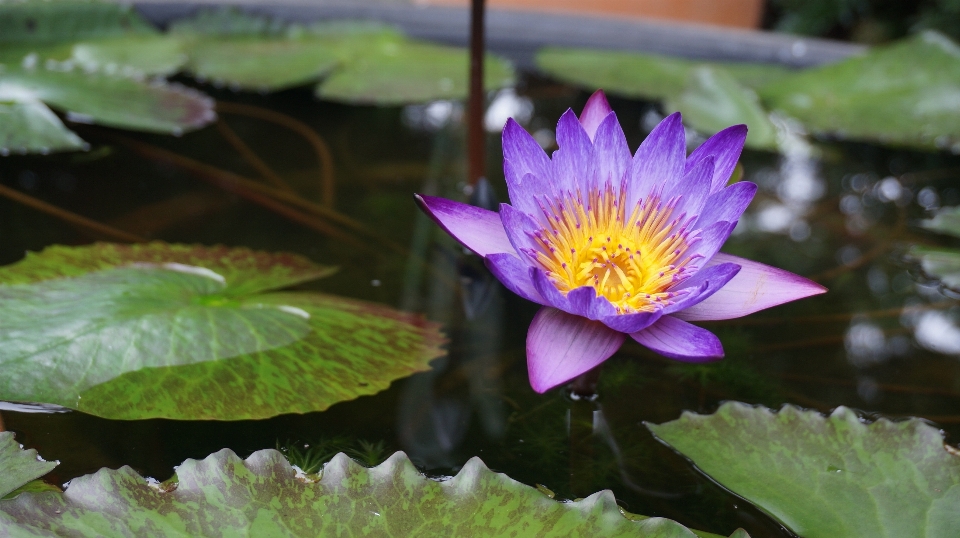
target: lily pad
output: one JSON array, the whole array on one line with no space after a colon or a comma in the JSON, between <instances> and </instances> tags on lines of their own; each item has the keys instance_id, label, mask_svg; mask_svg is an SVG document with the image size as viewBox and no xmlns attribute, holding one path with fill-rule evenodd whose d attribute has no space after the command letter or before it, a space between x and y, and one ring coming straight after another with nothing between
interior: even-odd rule
<instances>
[{"instance_id":1,"label":"lily pad","mask_svg":"<svg viewBox=\"0 0 960 538\"><path fill-rule=\"evenodd\" d=\"M160 75L165 76L175 74L185 63L187 58L180 40L175 37L148 35L144 36L129 36L77 42L71 46L70 57L80 68L87 72L94 71L109 75L122 75L136 77L142 77L146 75Z\"/></svg>"},{"instance_id":2,"label":"lily pad","mask_svg":"<svg viewBox=\"0 0 960 538\"><path fill-rule=\"evenodd\" d=\"M882 418L868 425L849 408L839 407L829 416L787 405L778 412L739 403L724 403L714 415L703 416L685 412L680 419L660 425L646 425L661 440L690 459L698 468L722 485L768 512L804 538L836 538L869 536L924 537L960 536L960 457L946 451L940 431L917 418L896 423Z\"/></svg>"},{"instance_id":3,"label":"lily pad","mask_svg":"<svg viewBox=\"0 0 960 538\"><path fill-rule=\"evenodd\" d=\"M59 464L55 462L48 462L40 459L36 451L32 449L24 450L15 440L12 432L0 432L0 499L12 492L49 472Z\"/></svg>"},{"instance_id":4,"label":"lily pad","mask_svg":"<svg viewBox=\"0 0 960 538\"><path fill-rule=\"evenodd\" d=\"M87 73L80 69L46 64L25 68L10 68L0 74L0 84L64 111L70 120L159 133L177 134L202 127L215 119L212 99L193 89L160 81L151 82L126 77L112 76L97 72Z\"/></svg>"},{"instance_id":5,"label":"lily pad","mask_svg":"<svg viewBox=\"0 0 960 538\"><path fill-rule=\"evenodd\" d=\"M376 468L366 469L340 453L325 466L319 481L301 475L275 450L257 451L244 461L227 449L200 460L188 460L178 467L175 485L154 487L128 467L102 471L72 480L65 492L28 493L0 503L0 526L28 533L54 533L59 535L107 537L131 535L217 537L228 535L283 536L452 536L477 537L524 536L562 537L575 536L695 538L695 534L678 523L657 517L634 521L622 515L611 492L603 491L577 502L561 503L504 475L490 471L477 457L468 461L455 478L440 482L423 477L403 453L397 453ZM747 538L740 530L735 536Z\"/></svg>"},{"instance_id":6,"label":"lily pad","mask_svg":"<svg viewBox=\"0 0 960 538\"><path fill-rule=\"evenodd\" d=\"M916 245L907 251L907 257L917 261L926 275L940 280L944 285L953 289L960 290L960 249L940 248L927 247Z\"/></svg>"},{"instance_id":7,"label":"lily pad","mask_svg":"<svg viewBox=\"0 0 960 538\"><path fill-rule=\"evenodd\" d=\"M554 77L590 90L601 88L608 92L634 98L664 101L667 109L682 111L686 123L699 131L709 134L715 133L732 124L744 123L749 126L747 145L755 149L776 149L776 130L751 87L787 75L789 70L777 66L722 63L715 64L637 53L583 49L545 48L536 55L537 66Z\"/></svg>"},{"instance_id":8,"label":"lily pad","mask_svg":"<svg viewBox=\"0 0 960 538\"><path fill-rule=\"evenodd\" d=\"M412 41L389 34L385 34L363 46L349 59L344 60L341 68L334 71L316 87L315 93L319 98L355 104L396 105L443 99L464 99L468 92L469 58L465 49ZM514 81L512 68L507 61L488 55L484 63L484 87L490 90L512 85Z\"/></svg>"},{"instance_id":9,"label":"lily pad","mask_svg":"<svg viewBox=\"0 0 960 538\"><path fill-rule=\"evenodd\" d=\"M0 399L54 404L110 418L135 419L151 417L236 420L323 410L334 403L383 390L394 380L428 368L429 361L440 355L441 337L436 326L384 306L316 293L263 293L328 274L330 270L293 255L273 255L223 247L172 246L156 243L136 246L99 245L73 250L62 247L47 250L0 271L0 365Z\"/></svg>"},{"instance_id":10,"label":"lily pad","mask_svg":"<svg viewBox=\"0 0 960 538\"><path fill-rule=\"evenodd\" d=\"M931 31L927 31L895 44L875 48L864 55L821 67L809 69L757 88L762 100L769 106L798 119L812 132L907 146L960 150L960 47L944 35Z\"/></svg>"},{"instance_id":11,"label":"lily pad","mask_svg":"<svg viewBox=\"0 0 960 538\"><path fill-rule=\"evenodd\" d=\"M87 0L59 0L55 1L0 1L0 44L48 43L121 36L153 34L157 31L130 6L118 3Z\"/></svg>"},{"instance_id":12,"label":"lily pad","mask_svg":"<svg viewBox=\"0 0 960 538\"><path fill-rule=\"evenodd\" d=\"M953 207L944 207L938 210L932 219L921 221L920 225L924 228L932 231L954 236L955 237L960 237L960 205Z\"/></svg>"},{"instance_id":13,"label":"lily pad","mask_svg":"<svg viewBox=\"0 0 960 538\"><path fill-rule=\"evenodd\" d=\"M748 126L748 136L745 145L753 149L777 150L777 134L776 129L752 90L743 86L729 73L721 69L702 66L692 70L685 89L678 94L667 99L667 108L679 110L683 113L683 120L696 130L707 133L715 133L733 124L744 123Z\"/></svg>"},{"instance_id":14,"label":"lily pad","mask_svg":"<svg viewBox=\"0 0 960 538\"><path fill-rule=\"evenodd\" d=\"M51 152L83 149L88 146L81 138L64 126L61 120L43 103L30 97L5 95L9 89L0 81L0 156L15 152L21 153L34 152L46 153Z\"/></svg>"}]
</instances>

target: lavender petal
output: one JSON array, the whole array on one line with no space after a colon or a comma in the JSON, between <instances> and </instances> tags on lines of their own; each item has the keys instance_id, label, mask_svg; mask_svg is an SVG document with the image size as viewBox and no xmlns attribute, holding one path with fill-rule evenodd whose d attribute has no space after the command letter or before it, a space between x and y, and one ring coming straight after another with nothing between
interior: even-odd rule
<instances>
[{"instance_id":1,"label":"lavender petal","mask_svg":"<svg viewBox=\"0 0 960 538\"><path fill-rule=\"evenodd\" d=\"M658 188L672 186L683 174L686 158L684 133L680 114L675 112L660 122L642 143L634 156L631 168L625 207L633 207L639 200L644 199Z\"/></svg>"},{"instance_id":2,"label":"lavender petal","mask_svg":"<svg viewBox=\"0 0 960 538\"><path fill-rule=\"evenodd\" d=\"M600 124L612 111L603 91L598 89L587 101L583 109L579 119L591 141L595 141L595 134Z\"/></svg>"},{"instance_id":3,"label":"lavender petal","mask_svg":"<svg viewBox=\"0 0 960 538\"><path fill-rule=\"evenodd\" d=\"M710 195L707 200L703 210L694 226L696 228L704 228L716 222L721 221L736 223L753 198L757 190L757 185L750 182L739 182Z\"/></svg>"},{"instance_id":4,"label":"lavender petal","mask_svg":"<svg viewBox=\"0 0 960 538\"><path fill-rule=\"evenodd\" d=\"M724 352L719 339L709 331L671 316L664 316L655 323L642 331L629 334L632 338L642 345L666 357L686 362L708 362L723 358Z\"/></svg>"},{"instance_id":5,"label":"lavender petal","mask_svg":"<svg viewBox=\"0 0 960 538\"><path fill-rule=\"evenodd\" d=\"M422 210L450 235L462 244L480 256L485 256L496 253L515 253L501 222L500 215L496 212L438 197L415 195L415 199Z\"/></svg>"},{"instance_id":6,"label":"lavender petal","mask_svg":"<svg viewBox=\"0 0 960 538\"><path fill-rule=\"evenodd\" d=\"M715 160L714 178L709 192L713 193L720 191L727 183L732 175L741 153L747 134L747 126L742 124L729 127L713 135L693 152L686 161L685 170L689 171L703 159L709 156L713 156Z\"/></svg>"},{"instance_id":7,"label":"lavender petal","mask_svg":"<svg viewBox=\"0 0 960 538\"><path fill-rule=\"evenodd\" d=\"M500 253L487 256L484 260L485 264L494 276L509 290L523 298L542 305L547 303L534 286L530 276L529 267L513 254Z\"/></svg>"},{"instance_id":8,"label":"lavender petal","mask_svg":"<svg viewBox=\"0 0 960 538\"><path fill-rule=\"evenodd\" d=\"M619 349L625 338L624 334L610 329L600 322L593 321L552 308L544 307L535 316L528 330L526 346L529 379L532 387L536 392L541 393L572 379L592 369L604 361Z\"/></svg>"}]
</instances>

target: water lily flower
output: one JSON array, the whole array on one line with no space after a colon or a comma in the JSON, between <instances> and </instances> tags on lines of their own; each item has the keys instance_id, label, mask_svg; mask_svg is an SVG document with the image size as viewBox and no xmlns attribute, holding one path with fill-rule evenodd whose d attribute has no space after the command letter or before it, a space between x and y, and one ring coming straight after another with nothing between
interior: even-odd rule
<instances>
[{"instance_id":1,"label":"water lily flower","mask_svg":"<svg viewBox=\"0 0 960 538\"><path fill-rule=\"evenodd\" d=\"M499 213L437 197L417 196L418 203L444 230L485 260L487 267L511 291L542 306L529 327L526 345L529 377L533 389L541 393L593 369L617 351L627 336L663 356L687 362L703 362L723 358L723 346L714 334L689 322L735 318L783 303L825 292L825 288L807 279L777 268L719 252L756 192L756 184L741 181L728 186L748 132L745 125L732 126L714 135L687 157L680 113L669 115L651 132L632 158L624 134L601 90L589 99L579 119L571 109L560 118L556 132L559 149L549 158L532 136L511 119L503 129L504 170L511 204L501 204Z\"/></svg>"}]
</instances>

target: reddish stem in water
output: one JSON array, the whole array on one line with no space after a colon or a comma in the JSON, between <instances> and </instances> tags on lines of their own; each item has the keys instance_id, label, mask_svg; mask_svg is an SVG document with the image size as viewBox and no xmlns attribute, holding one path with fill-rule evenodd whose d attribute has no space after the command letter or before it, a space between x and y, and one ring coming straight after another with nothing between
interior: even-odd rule
<instances>
[{"instance_id":1,"label":"reddish stem in water","mask_svg":"<svg viewBox=\"0 0 960 538\"><path fill-rule=\"evenodd\" d=\"M471 5L470 73L467 128L468 162L468 181L471 186L476 185L480 178L485 177L485 135L483 122L484 110L484 91L483 76L485 40L484 35L485 0L472 0Z\"/></svg>"}]
</instances>

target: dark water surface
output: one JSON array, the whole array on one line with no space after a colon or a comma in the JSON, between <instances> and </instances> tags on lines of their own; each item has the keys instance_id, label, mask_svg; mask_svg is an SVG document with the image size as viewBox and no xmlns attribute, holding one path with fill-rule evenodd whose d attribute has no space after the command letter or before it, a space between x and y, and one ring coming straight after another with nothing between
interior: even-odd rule
<instances>
[{"instance_id":1,"label":"dark water surface","mask_svg":"<svg viewBox=\"0 0 960 538\"><path fill-rule=\"evenodd\" d=\"M689 463L655 441L640 422L669 422L686 409L709 414L725 399L776 407L786 403L827 411L840 404L864 410L867 416L923 416L943 428L953 444L960 438L960 334L957 295L941 289L902 258L909 244L941 244L945 241L914 226L932 207L960 204L960 158L850 143L794 141L787 157L747 151L742 160L746 179L760 183L761 191L724 250L814 278L831 289L828 294L765 311L743 319L703 324L720 336L728 356L722 363L686 366L657 356L629 341L604 368L597 402L571 401L561 389L537 396L526 381L523 338L537 308L497 286L475 257L468 256L416 210L411 193L428 192L463 200L463 134L456 107L365 108L318 102L304 89L265 97L223 93L218 98L277 110L306 122L325 138L335 156L336 208L430 262L433 272L371 240L335 240L204 182L169 162L137 156L114 137L118 135L153 144L247 177L258 175L213 127L175 139L78 126L93 148L92 153L0 158L0 182L67 209L153 239L292 251L342 269L335 276L303 286L422 312L442 324L450 340L448 357L436 360L434 370L395 383L384 393L339 404L324 412L245 422L110 421L75 412L55 414L0 410L3 424L20 442L61 463L50 478L59 483L103 467L131 466L144 475L166 479L180 462L228 447L241 455L287 443L308 444L338 438L341 446L360 447L359 439L382 446L372 459L403 449L429 474L452 475L472 456L526 484L542 484L569 500L609 487L627 511L673 518L693 528L728 534L741 525L755 537L791 535L778 524L697 473ZM270 122L223 113L230 127L305 197L316 199L321 189L316 154L302 138ZM0 262L9 263L51 244L84 244L100 237L8 200L0 199ZM568 106L579 110L588 95L547 81L528 79L518 92L534 106L528 127L549 143L557 118ZM612 101L634 150L657 119L657 108L637 101ZM497 134L490 134L489 176L499 199L506 202Z\"/></svg>"}]
</instances>

